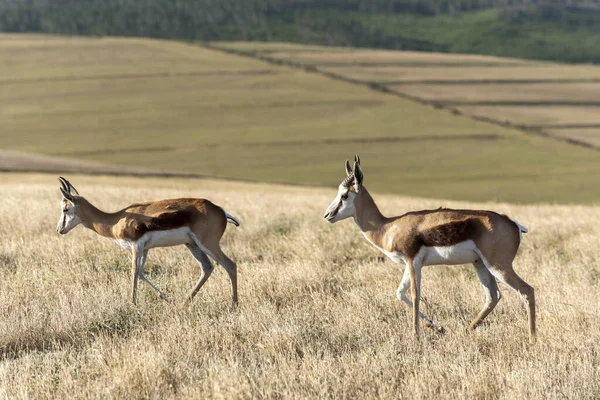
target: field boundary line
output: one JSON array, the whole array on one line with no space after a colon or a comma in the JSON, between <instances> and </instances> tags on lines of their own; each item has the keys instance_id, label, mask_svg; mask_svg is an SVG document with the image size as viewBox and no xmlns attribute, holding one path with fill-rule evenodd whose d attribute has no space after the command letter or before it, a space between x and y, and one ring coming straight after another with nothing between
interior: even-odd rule
<instances>
[{"instance_id":1,"label":"field boundary line","mask_svg":"<svg viewBox=\"0 0 600 400\"><path fill-rule=\"evenodd\" d=\"M557 84L580 83L600 83L600 78L578 78L572 79L558 78L556 79L546 78L540 79L458 79L442 80L434 79L412 80L408 79L404 80L374 81L378 84L385 85L396 85L400 86L405 85L479 85L494 84L511 85L546 84Z\"/></svg>"},{"instance_id":2,"label":"field boundary line","mask_svg":"<svg viewBox=\"0 0 600 400\"><path fill-rule=\"evenodd\" d=\"M221 47L210 42L195 42L199 46L211 50L256 59L273 65L284 66L296 69L301 69L308 73L315 73L328 78L353 84L364 86L378 92L392 95L439 109L448 111L455 115L460 115L470 118L475 121L487 123L498 126L519 131L526 134L532 135L586 148L600 152L600 148L589 143L576 139L557 136L549 133L538 127L515 123L482 115L468 114L456 108L439 101L429 100L394 89L377 82L361 80L344 76L333 72L324 70L315 65L309 65L298 63L294 61L275 58L263 54L259 51L251 51L234 49Z\"/></svg>"},{"instance_id":3,"label":"field boundary line","mask_svg":"<svg viewBox=\"0 0 600 400\"><path fill-rule=\"evenodd\" d=\"M104 149L63 152L56 155L60 157L125 153L168 152L173 152L183 149L188 150L193 149L206 148L233 147L237 146L244 147L282 147L314 144L319 145L332 145L352 143L352 144L375 143L401 143L423 141L448 141L471 140L483 140L487 141L503 139L502 135L482 133L476 134L450 135L433 135L411 136L387 136L367 138L330 138L310 140L300 140L253 142L223 143L211 143L181 147L175 146L165 146L149 148L129 148L116 150L112 149Z\"/></svg>"},{"instance_id":4,"label":"field boundary line","mask_svg":"<svg viewBox=\"0 0 600 400\"><path fill-rule=\"evenodd\" d=\"M61 76L53 77L31 78L18 79L0 80L0 85L26 84L35 83L74 81L105 80L137 79L156 78L200 77L205 76L236 75L262 75L277 74L277 70L271 70L261 69L259 70L249 69L247 70L234 70L212 71L167 72L144 73L134 74L110 74L83 76Z\"/></svg>"}]
</instances>

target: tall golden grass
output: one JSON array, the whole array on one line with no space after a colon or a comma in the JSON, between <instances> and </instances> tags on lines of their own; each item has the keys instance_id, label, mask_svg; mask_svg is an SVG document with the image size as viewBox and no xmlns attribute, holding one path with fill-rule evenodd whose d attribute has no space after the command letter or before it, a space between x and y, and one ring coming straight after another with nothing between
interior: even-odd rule
<instances>
[{"instance_id":1,"label":"tall golden grass","mask_svg":"<svg viewBox=\"0 0 600 400\"><path fill-rule=\"evenodd\" d=\"M137 307L128 303L130 257L114 243L80 227L62 238L55 231L60 196L55 176L0 174L0 398L432 398L599 398L600 390L600 207L538 205L478 204L374 195L386 215L439 206L489 208L508 214L529 228L514 267L536 289L539 339L534 347L527 344L526 313L518 296L502 284L503 299L479 330L467 333L466 326L483 304L483 294L472 266L425 268L423 279L423 310L446 328L444 336L426 329L419 342L412 337L409 311L394 297L403 269L382 257L364 240L351 220L329 226L320 216L336 190L193 180L170 180L68 176L80 192L100 208L111 211L135 201L187 196L208 197L241 220L241 228L228 227L222 247L239 265L240 307L232 310L229 279L219 267L189 308L160 301L143 285ZM145 271L155 283L180 302L199 276L199 267L184 247L151 250Z\"/></svg>"}]
</instances>

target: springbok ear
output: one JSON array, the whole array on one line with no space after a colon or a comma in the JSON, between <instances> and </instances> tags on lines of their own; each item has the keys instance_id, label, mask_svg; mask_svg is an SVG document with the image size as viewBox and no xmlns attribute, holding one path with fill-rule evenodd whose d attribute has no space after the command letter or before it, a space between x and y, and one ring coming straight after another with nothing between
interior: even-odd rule
<instances>
[{"instance_id":1,"label":"springbok ear","mask_svg":"<svg viewBox=\"0 0 600 400\"><path fill-rule=\"evenodd\" d=\"M360 164L360 159L358 155L355 155L355 162L356 164Z\"/></svg>"},{"instance_id":2,"label":"springbok ear","mask_svg":"<svg viewBox=\"0 0 600 400\"><path fill-rule=\"evenodd\" d=\"M363 178L363 174L360 166L359 161L354 163L354 170L355 184L356 192L359 192L361 185L362 187Z\"/></svg>"},{"instance_id":3,"label":"springbok ear","mask_svg":"<svg viewBox=\"0 0 600 400\"><path fill-rule=\"evenodd\" d=\"M348 160L346 160L345 167L347 175L348 176L350 176L353 172L351 168L350 164Z\"/></svg>"},{"instance_id":4,"label":"springbok ear","mask_svg":"<svg viewBox=\"0 0 600 400\"><path fill-rule=\"evenodd\" d=\"M68 200L74 204L75 204L75 200L72 194L68 192L61 187L60 190L64 198Z\"/></svg>"}]
</instances>

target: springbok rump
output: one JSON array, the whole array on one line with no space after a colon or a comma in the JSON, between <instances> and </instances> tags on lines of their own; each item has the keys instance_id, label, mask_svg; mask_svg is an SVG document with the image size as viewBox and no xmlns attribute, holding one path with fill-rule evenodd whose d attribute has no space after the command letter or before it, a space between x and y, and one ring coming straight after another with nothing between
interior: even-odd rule
<instances>
[{"instance_id":1,"label":"springbok rump","mask_svg":"<svg viewBox=\"0 0 600 400\"><path fill-rule=\"evenodd\" d=\"M114 213L108 213L101 211L80 195L76 189L65 178L60 177L62 198L61 203L61 213L57 226L57 233L64 235L80 224L105 237L113 239L122 247L132 252L132 274L131 301L136 304L138 279L145 283L162 299L172 301L166 295L152 284L144 275L143 269L149 250L153 248L181 245L186 245L201 267L201 277L186 298L186 303L191 301L210 276L214 268L207 255L224 267L231 281L234 305L238 303L237 282L237 268L235 263L224 254L220 247L219 243L229 221L239 227L239 221L227 213L220 207L205 199L184 198L158 201L131 205Z\"/></svg>"},{"instance_id":2,"label":"springbok rump","mask_svg":"<svg viewBox=\"0 0 600 400\"><path fill-rule=\"evenodd\" d=\"M473 263L485 293L486 300L483 308L470 324L470 329L475 329L494 308L501 297L496 278L522 295L528 307L529 333L529 343L535 343L535 308L534 289L516 274L512 265L523 235L528 229L506 216L490 211L441 209L410 212L400 216L388 218L382 215L368 191L363 185L363 174L361 170L359 157L355 156L354 170L346 160L346 177L339 186L337 195L325 213L324 218L332 224L352 216L367 240L393 261L406 265L403 277L396 296L413 310L413 328L415 335L419 334L418 318L422 319L426 326L442 332L443 328L419 312L421 277L421 267L428 265L452 265ZM412 303L406 294L410 283L412 294Z\"/></svg>"}]
</instances>

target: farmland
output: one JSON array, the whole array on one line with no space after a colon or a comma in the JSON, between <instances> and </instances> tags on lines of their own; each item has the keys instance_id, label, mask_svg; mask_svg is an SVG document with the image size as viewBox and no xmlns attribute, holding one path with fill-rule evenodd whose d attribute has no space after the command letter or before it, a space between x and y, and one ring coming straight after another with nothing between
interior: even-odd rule
<instances>
[{"instance_id":1,"label":"farmland","mask_svg":"<svg viewBox=\"0 0 600 400\"><path fill-rule=\"evenodd\" d=\"M600 66L590 65L573 65L486 56L427 53L291 45L235 43L215 43L216 47L245 52L252 55L290 62L302 66L316 67L319 71L347 79L380 85L396 93L439 105L466 115L486 118L520 127L534 129L558 138L576 140L588 145L600 148L600 98L598 92L600 81Z\"/></svg>"},{"instance_id":2,"label":"farmland","mask_svg":"<svg viewBox=\"0 0 600 400\"><path fill-rule=\"evenodd\" d=\"M147 275L177 301L174 305L159 301L145 286L140 287L138 306L128 304L130 256L114 243L80 227L61 237L53 230L60 211L58 185L54 175L0 173L0 395L11 398L315 398L399 398L463 397L544 399L561 397L591 399L600 396L599 308L600 254L590 250L600 247L600 208L585 206L524 206L455 202L373 194L385 215L393 215L417 208L443 206L488 208L507 213L530 228L515 262L516 271L535 287L538 307L538 344L528 346L526 313L517 295L501 284L503 299L481 327L472 333L465 329L485 300L472 266L426 267L423 273L422 307L446 328L444 336L426 329L418 343L411 335L410 313L394 296L402 271L366 243L351 220L329 225L321 217L336 190L204 180L68 176L77 189L97 206L109 212L135 201L183 196L208 197L241 220L240 228L227 227L222 247L239 264L240 308L232 310L229 280L219 267L189 307L178 305L197 278L200 269L184 247L151 250L146 268Z\"/></svg>"},{"instance_id":3,"label":"farmland","mask_svg":"<svg viewBox=\"0 0 600 400\"><path fill-rule=\"evenodd\" d=\"M595 203L599 198L600 152L482 122L455 113L301 70L190 44L148 39L78 38L28 35L0 35L0 150L40 154L62 160L101 163L113 168L176 172L215 177L301 185L336 185L341 161L358 152L362 156L374 191L439 198L523 202ZM435 69L440 73L457 68L541 68L539 63L488 57L410 53L413 65L403 66L414 73ZM347 55L349 64L358 53L363 63L373 58L360 52L311 46L300 48L312 57L322 55L331 63L340 63L339 54ZM229 46L257 46L271 56L280 51L302 57L294 45L233 44ZM552 130L560 134L572 132L559 117L575 107L568 106L564 112L553 114ZM388 63L397 63L402 53L375 52ZM582 66L580 72L595 80L596 67ZM595 140L593 132L580 126L577 135ZM422 64L443 62L458 67L426 68ZM521 112L519 107L505 105L507 116ZM576 90L579 101L590 101L590 95ZM468 104L464 108L497 106ZM533 123L544 123L542 113ZM573 117L569 121L577 123L585 119ZM27 169L26 156L19 169ZM545 107L528 107L544 113ZM39 158L34 169L41 169Z\"/></svg>"}]
</instances>

